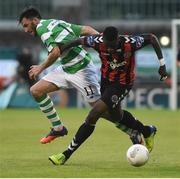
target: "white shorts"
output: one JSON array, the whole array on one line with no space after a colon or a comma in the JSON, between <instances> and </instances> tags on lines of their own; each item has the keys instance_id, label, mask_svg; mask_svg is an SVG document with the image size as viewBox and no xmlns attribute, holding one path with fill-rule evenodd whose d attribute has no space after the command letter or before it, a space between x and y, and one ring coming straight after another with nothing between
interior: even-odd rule
<instances>
[{"instance_id":1,"label":"white shorts","mask_svg":"<svg viewBox=\"0 0 180 179\"><path fill-rule=\"evenodd\" d=\"M55 69L43 77L42 79L50 82L56 85L57 87L66 89L71 88L76 88L84 97L89 103L97 101L100 97L100 86L98 82L98 79L96 69L94 65L91 61L85 68L76 72L75 74L71 74L64 72L61 66L59 66Z\"/></svg>"}]
</instances>

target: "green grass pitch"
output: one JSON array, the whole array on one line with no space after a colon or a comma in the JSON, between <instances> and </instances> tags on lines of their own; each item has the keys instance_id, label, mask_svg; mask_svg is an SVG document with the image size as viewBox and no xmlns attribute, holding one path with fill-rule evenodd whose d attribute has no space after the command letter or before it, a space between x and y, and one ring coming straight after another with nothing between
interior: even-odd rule
<instances>
[{"instance_id":1,"label":"green grass pitch","mask_svg":"<svg viewBox=\"0 0 180 179\"><path fill-rule=\"evenodd\" d=\"M0 111L0 178L33 178L95 178L127 178L139 178L143 177L148 178L165 178L167 177L176 178L180 177L180 110L173 112L166 110L152 110L144 109L140 110L130 109L133 114L145 124L153 124L157 126L158 130L155 140L155 147L150 155L150 159L145 166L137 168L129 165L126 159L126 152L131 143L128 137L123 133L113 126L114 125L102 119L98 122L94 133L73 155L64 166L58 166L52 165L48 159L48 156L63 151L69 144L76 131L85 118L89 110L90 109L57 109L64 123L69 128L69 134L65 137L57 139L50 144L43 145L39 143L39 139L48 133L50 125L49 123L39 110L31 109L8 109Z\"/></svg>"}]
</instances>

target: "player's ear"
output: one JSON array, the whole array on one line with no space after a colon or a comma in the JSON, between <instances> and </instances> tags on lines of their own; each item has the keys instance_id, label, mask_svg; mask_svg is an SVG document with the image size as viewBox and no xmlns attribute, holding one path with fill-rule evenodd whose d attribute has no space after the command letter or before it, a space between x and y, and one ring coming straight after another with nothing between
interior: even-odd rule
<instances>
[{"instance_id":1,"label":"player's ear","mask_svg":"<svg viewBox=\"0 0 180 179\"><path fill-rule=\"evenodd\" d=\"M40 19L36 17L33 17L31 20L33 23L37 25L39 23Z\"/></svg>"}]
</instances>

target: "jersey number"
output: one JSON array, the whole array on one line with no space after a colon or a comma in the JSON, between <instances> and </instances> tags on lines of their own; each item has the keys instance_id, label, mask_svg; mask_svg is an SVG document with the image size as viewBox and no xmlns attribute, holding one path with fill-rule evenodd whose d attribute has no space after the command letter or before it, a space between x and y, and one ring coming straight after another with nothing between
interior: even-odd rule
<instances>
[{"instance_id":1,"label":"jersey number","mask_svg":"<svg viewBox=\"0 0 180 179\"><path fill-rule=\"evenodd\" d=\"M91 86L86 87L84 88L86 92L87 96L93 95L94 93L94 92Z\"/></svg>"}]
</instances>

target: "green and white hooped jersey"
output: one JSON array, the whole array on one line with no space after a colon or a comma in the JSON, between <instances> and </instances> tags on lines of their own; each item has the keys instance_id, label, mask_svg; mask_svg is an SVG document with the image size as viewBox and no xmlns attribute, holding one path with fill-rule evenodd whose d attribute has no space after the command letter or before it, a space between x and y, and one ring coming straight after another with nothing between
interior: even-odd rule
<instances>
[{"instance_id":1,"label":"green and white hooped jersey","mask_svg":"<svg viewBox=\"0 0 180 179\"><path fill-rule=\"evenodd\" d=\"M62 45L67 43L79 37L80 35L81 30L82 26L68 23L64 21L61 20L49 19L46 20L42 19L36 28L37 35L39 36L49 52L56 46L57 46L57 43L62 44ZM81 46L77 46L70 49L62 55L61 60L61 64L63 68L64 71L71 74L75 73L79 70L85 68L89 62L90 62L91 58L88 52L84 50Z\"/></svg>"}]
</instances>

